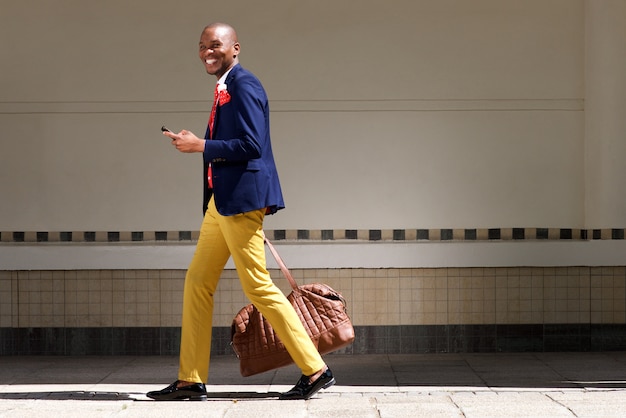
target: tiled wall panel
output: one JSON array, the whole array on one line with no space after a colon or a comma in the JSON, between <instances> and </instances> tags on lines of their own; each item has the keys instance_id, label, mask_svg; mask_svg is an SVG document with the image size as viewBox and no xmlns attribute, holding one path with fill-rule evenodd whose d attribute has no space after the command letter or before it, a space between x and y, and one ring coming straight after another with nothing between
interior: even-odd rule
<instances>
[{"instance_id":1,"label":"tiled wall panel","mask_svg":"<svg viewBox=\"0 0 626 418\"><path fill-rule=\"evenodd\" d=\"M364 326L401 325L513 324L626 323L626 267L563 267L559 268L459 268L413 269L297 269L291 271L298 283L324 282L342 293L348 301L348 310L355 324ZM0 327L175 327L180 325L182 294L185 271L181 270L81 270L75 271L34 271L0 272ZM229 326L234 314L247 303L234 270L225 270L215 298L214 326ZM275 282L287 293L290 288L278 271L272 271Z\"/></svg>"},{"instance_id":2,"label":"tiled wall panel","mask_svg":"<svg viewBox=\"0 0 626 418\"><path fill-rule=\"evenodd\" d=\"M357 331L356 343L342 352L351 353L371 353L622 349L626 349L626 267L563 267L556 268L318 269L295 269L291 272L298 283L324 282L342 293L347 300L349 313ZM84 270L80 271L0 271L0 354L170 354L178 351L185 270ZM235 313L247 303L234 270L225 270L216 293L214 317L215 334L213 352L229 353L230 324ZM272 270L275 281L284 292L289 292L289 287L278 271Z\"/></svg>"}]
</instances>

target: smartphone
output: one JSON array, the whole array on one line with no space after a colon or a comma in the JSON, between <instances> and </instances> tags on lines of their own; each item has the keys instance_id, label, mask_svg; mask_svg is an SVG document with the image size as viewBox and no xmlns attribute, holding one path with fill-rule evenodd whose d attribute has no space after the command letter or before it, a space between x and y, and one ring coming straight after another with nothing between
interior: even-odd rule
<instances>
[{"instance_id":1,"label":"smartphone","mask_svg":"<svg viewBox=\"0 0 626 418\"><path fill-rule=\"evenodd\" d=\"M165 126L162 126L161 129L162 132L173 132Z\"/></svg>"}]
</instances>

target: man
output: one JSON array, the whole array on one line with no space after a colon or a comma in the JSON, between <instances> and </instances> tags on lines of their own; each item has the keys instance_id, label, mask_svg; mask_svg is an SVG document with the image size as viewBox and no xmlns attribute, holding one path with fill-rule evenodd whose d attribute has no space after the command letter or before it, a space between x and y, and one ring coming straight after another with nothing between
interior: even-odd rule
<instances>
[{"instance_id":1,"label":"man","mask_svg":"<svg viewBox=\"0 0 626 418\"><path fill-rule=\"evenodd\" d=\"M231 255L245 294L270 323L286 347L295 363L302 371L302 377L291 390L280 395L280 399L308 399L321 389L327 388L335 383L335 379L314 346L293 308L284 295L273 283L266 269L263 224L265 214L272 214L285 207L272 152L270 139L268 99L260 81L251 73L240 66L238 58L240 47L235 30L227 24L215 23L204 28L199 41L199 56L208 74L213 75L218 79L213 107L205 139L201 139L186 129L178 133L164 132L172 141L177 150L187 153L202 152L204 157L204 217L196 250L185 278L179 372L177 381L160 391L149 392L146 396L158 400L207 400L205 383L208 376L212 326L213 298L222 270Z\"/></svg>"}]
</instances>

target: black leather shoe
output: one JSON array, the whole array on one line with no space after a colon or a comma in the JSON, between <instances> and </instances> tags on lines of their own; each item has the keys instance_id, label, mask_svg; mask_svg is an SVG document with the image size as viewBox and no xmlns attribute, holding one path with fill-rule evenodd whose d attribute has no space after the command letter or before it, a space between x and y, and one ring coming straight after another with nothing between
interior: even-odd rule
<instances>
[{"instance_id":1,"label":"black leather shoe","mask_svg":"<svg viewBox=\"0 0 626 418\"><path fill-rule=\"evenodd\" d=\"M207 394L205 386L203 383L195 383L191 385L177 388L178 380L169 386L159 391L154 391L148 392L146 396L155 400L162 401L182 400L201 401L207 401Z\"/></svg>"},{"instance_id":2,"label":"black leather shoe","mask_svg":"<svg viewBox=\"0 0 626 418\"><path fill-rule=\"evenodd\" d=\"M303 375L292 389L287 392L283 393L279 396L279 399L284 400L308 399L315 395L320 390L329 388L336 383L331 370L327 369L319 378L312 382L310 381L310 377Z\"/></svg>"}]
</instances>

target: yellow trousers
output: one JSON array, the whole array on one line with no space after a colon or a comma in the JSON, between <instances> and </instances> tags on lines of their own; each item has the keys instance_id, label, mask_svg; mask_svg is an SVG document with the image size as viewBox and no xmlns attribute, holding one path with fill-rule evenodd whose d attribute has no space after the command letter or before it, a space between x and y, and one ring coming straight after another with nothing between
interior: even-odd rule
<instances>
[{"instance_id":1,"label":"yellow trousers","mask_svg":"<svg viewBox=\"0 0 626 418\"><path fill-rule=\"evenodd\" d=\"M264 209L231 216L222 216L217 212L213 199L211 199L200 231L200 235L196 250L186 275L184 288L180 361L178 379L190 382L206 382L208 377L212 334L212 317L214 305L214 296L221 273L230 256L232 256L244 293L270 323L287 349L295 363L301 370L303 375L311 375L323 368L325 364L306 332L295 311L285 296L273 282L266 268L265 250L262 226L265 214Z\"/></svg>"}]
</instances>

